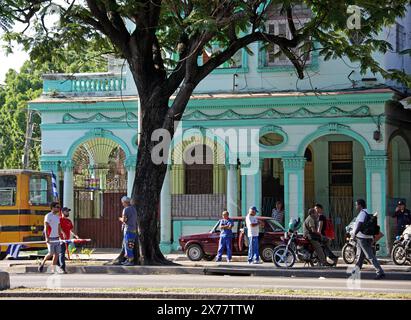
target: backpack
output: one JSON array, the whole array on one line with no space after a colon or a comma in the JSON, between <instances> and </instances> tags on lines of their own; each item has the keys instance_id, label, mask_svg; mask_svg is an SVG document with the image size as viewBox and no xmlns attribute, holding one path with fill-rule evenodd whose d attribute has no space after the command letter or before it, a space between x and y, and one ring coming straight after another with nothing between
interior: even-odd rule
<instances>
[{"instance_id":1,"label":"backpack","mask_svg":"<svg viewBox=\"0 0 411 320\"><path fill-rule=\"evenodd\" d=\"M335 231L333 223L331 219L326 219L325 222L325 230L324 232L326 237L332 240L335 239Z\"/></svg>"},{"instance_id":2,"label":"backpack","mask_svg":"<svg viewBox=\"0 0 411 320\"><path fill-rule=\"evenodd\" d=\"M372 214L370 214L366 213L366 218L364 222L360 231L364 234L367 235L374 236L379 234L380 232L380 227L377 223L377 216L375 216Z\"/></svg>"}]
</instances>

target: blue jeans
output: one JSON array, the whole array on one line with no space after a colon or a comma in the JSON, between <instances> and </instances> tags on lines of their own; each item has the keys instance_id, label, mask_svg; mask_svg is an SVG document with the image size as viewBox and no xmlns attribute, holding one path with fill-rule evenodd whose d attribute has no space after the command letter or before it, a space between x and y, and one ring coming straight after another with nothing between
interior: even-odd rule
<instances>
[{"instance_id":1,"label":"blue jeans","mask_svg":"<svg viewBox=\"0 0 411 320\"><path fill-rule=\"evenodd\" d=\"M66 247L66 243L61 243L60 246L60 251L57 265L62 268L64 271L66 268L65 259Z\"/></svg>"},{"instance_id":2,"label":"blue jeans","mask_svg":"<svg viewBox=\"0 0 411 320\"><path fill-rule=\"evenodd\" d=\"M136 238L136 232L128 232L128 231L124 233L124 238L123 245L125 249L125 256L130 260L134 259L134 249Z\"/></svg>"},{"instance_id":3,"label":"blue jeans","mask_svg":"<svg viewBox=\"0 0 411 320\"><path fill-rule=\"evenodd\" d=\"M356 238L357 242L357 255L358 259L356 264L356 268L357 267L361 270L365 258L366 258L371 261L375 269L377 274L384 274L384 272L375 255L372 246L373 239L357 238L359 237Z\"/></svg>"},{"instance_id":4,"label":"blue jeans","mask_svg":"<svg viewBox=\"0 0 411 320\"><path fill-rule=\"evenodd\" d=\"M225 248L226 250L227 260L231 260L232 256L232 238L230 237L220 237L219 246L217 256L217 261L221 261L222 256L224 251Z\"/></svg>"},{"instance_id":5,"label":"blue jeans","mask_svg":"<svg viewBox=\"0 0 411 320\"><path fill-rule=\"evenodd\" d=\"M258 262L259 260L259 243L258 236L252 236L254 237L249 237L249 241L248 258L248 262L252 262L253 260Z\"/></svg>"}]
</instances>

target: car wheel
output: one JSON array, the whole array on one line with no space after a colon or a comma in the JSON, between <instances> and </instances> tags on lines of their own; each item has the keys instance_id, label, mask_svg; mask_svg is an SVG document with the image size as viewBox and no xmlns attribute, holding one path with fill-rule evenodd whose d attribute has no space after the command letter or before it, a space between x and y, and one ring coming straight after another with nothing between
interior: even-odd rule
<instances>
[{"instance_id":1,"label":"car wheel","mask_svg":"<svg viewBox=\"0 0 411 320\"><path fill-rule=\"evenodd\" d=\"M275 248L273 252L273 261L276 267L283 268L289 268L293 266L296 260L296 256L293 250L289 248L288 248L284 245L280 245Z\"/></svg>"},{"instance_id":2,"label":"car wheel","mask_svg":"<svg viewBox=\"0 0 411 320\"><path fill-rule=\"evenodd\" d=\"M2 260L6 258L8 254L6 253L8 252L0 252L0 260Z\"/></svg>"},{"instance_id":3,"label":"car wheel","mask_svg":"<svg viewBox=\"0 0 411 320\"><path fill-rule=\"evenodd\" d=\"M207 261L213 261L215 259L216 255L204 255L203 259Z\"/></svg>"},{"instance_id":4,"label":"car wheel","mask_svg":"<svg viewBox=\"0 0 411 320\"><path fill-rule=\"evenodd\" d=\"M407 259L407 253L405 247L402 245L398 245L394 247L392 251L392 258L393 262L397 265L403 265L406 263Z\"/></svg>"},{"instance_id":5,"label":"car wheel","mask_svg":"<svg viewBox=\"0 0 411 320\"><path fill-rule=\"evenodd\" d=\"M192 261L199 261L204 257L204 253L203 250L200 245L196 244L191 244L187 249L186 254L188 258Z\"/></svg>"},{"instance_id":6,"label":"car wheel","mask_svg":"<svg viewBox=\"0 0 411 320\"><path fill-rule=\"evenodd\" d=\"M273 261L273 255L274 247L270 245L267 245L262 247L260 253L261 259L265 262L269 262Z\"/></svg>"},{"instance_id":7,"label":"car wheel","mask_svg":"<svg viewBox=\"0 0 411 320\"><path fill-rule=\"evenodd\" d=\"M348 243L344 245L342 249L342 255L343 259L346 264L352 264L355 262L356 256L356 247Z\"/></svg>"}]
</instances>

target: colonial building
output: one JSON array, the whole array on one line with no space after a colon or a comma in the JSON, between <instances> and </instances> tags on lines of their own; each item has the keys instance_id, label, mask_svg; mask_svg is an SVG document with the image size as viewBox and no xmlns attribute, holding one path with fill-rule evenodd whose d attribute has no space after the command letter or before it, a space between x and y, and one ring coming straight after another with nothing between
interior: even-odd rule
<instances>
[{"instance_id":1,"label":"colonial building","mask_svg":"<svg viewBox=\"0 0 411 320\"><path fill-rule=\"evenodd\" d=\"M407 89L385 80L374 74L360 75L359 66L343 60L325 61L313 52L307 58L306 80L297 80L292 66L285 57L274 55L275 47L262 49L258 43L249 46L256 54L251 56L241 49L231 62L221 66L201 83L190 101L173 141L159 206L162 251L178 250L179 235L205 231L215 224L223 209L228 209L231 215L245 215L249 206L256 205L262 215L270 215L277 199L285 203L285 225L290 218L303 217L308 208L319 202L334 222L337 235L336 246L344 242L345 227L355 215L353 204L358 197L366 199L370 212L378 212L384 238L381 252L386 253L392 237L393 220L390 215L398 199L404 199L411 204L411 111L406 101L389 103L390 99L407 96ZM120 247L120 226L117 219L121 211L120 197L124 194L130 194L135 171L139 121L139 99L131 75L127 68L121 73L122 60L109 62L109 72L97 74L44 74L44 91L42 97L30 103L29 109L41 113L42 148L41 167L58 173L64 205L72 208L79 235L95 239L95 247ZM411 11L407 16L381 35L393 42L396 52L375 57L386 68L399 67L411 73L411 60L409 56L401 56L397 53L410 44ZM272 33L285 34L289 31L283 18L273 16L266 26ZM200 157L202 163L182 161ZM199 61L207 59L210 53L205 52ZM302 10L301 17L305 18L306 11Z\"/></svg>"}]
</instances>

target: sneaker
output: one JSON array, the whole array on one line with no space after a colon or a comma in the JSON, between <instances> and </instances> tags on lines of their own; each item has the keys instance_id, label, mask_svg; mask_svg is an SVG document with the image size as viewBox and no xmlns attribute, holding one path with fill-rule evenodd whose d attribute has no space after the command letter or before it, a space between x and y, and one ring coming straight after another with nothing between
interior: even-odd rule
<instances>
[{"instance_id":1,"label":"sneaker","mask_svg":"<svg viewBox=\"0 0 411 320\"><path fill-rule=\"evenodd\" d=\"M38 268L38 272L41 272L39 273L43 272L44 268L44 265L40 265Z\"/></svg>"},{"instance_id":2,"label":"sneaker","mask_svg":"<svg viewBox=\"0 0 411 320\"><path fill-rule=\"evenodd\" d=\"M378 280L386 278L385 277L385 273L381 273L376 275L375 280Z\"/></svg>"},{"instance_id":3,"label":"sneaker","mask_svg":"<svg viewBox=\"0 0 411 320\"><path fill-rule=\"evenodd\" d=\"M248 263L249 265L253 263L252 261L248 261Z\"/></svg>"},{"instance_id":4,"label":"sneaker","mask_svg":"<svg viewBox=\"0 0 411 320\"><path fill-rule=\"evenodd\" d=\"M258 260L256 261L254 261L253 264L262 264L262 262Z\"/></svg>"},{"instance_id":5,"label":"sneaker","mask_svg":"<svg viewBox=\"0 0 411 320\"><path fill-rule=\"evenodd\" d=\"M215 262L221 262L223 260L219 259L216 259Z\"/></svg>"},{"instance_id":6,"label":"sneaker","mask_svg":"<svg viewBox=\"0 0 411 320\"><path fill-rule=\"evenodd\" d=\"M67 274L67 271L64 269L60 267L57 267L56 272L56 273L61 274Z\"/></svg>"},{"instance_id":7,"label":"sneaker","mask_svg":"<svg viewBox=\"0 0 411 320\"><path fill-rule=\"evenodd\" d=\"M121 264L124 266L134 266L134 263L131 261L127 261Z\"/></svg>"},{"instance_id":8,"label":"sneaker","mask_svg":"<svg viewBox=\"0 0 411 320\"><path fill-rule=\"evenodd\" d=\"M227 263L231 263L233 261L231 260L227 260Z\"/></svg>"}]
</instances>

